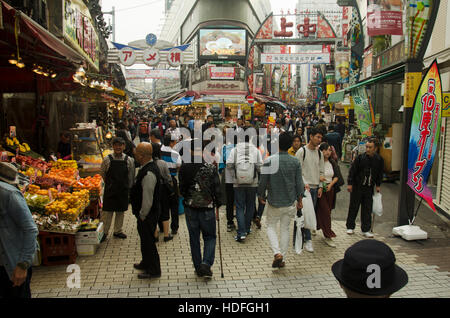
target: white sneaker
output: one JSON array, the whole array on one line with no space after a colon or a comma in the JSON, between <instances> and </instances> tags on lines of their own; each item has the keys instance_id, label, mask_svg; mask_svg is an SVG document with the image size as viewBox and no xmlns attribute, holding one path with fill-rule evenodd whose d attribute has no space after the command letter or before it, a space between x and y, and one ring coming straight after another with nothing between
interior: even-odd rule
<instances>
[{"instance_id":1,"label":"white sneaker","mask_svg":"<svg viewBox=\"0 0 450 318\"><path fill-rule=\"evenodd\" d=\"M330 238L325 238L324 240L327 245L331 247L336 248L336 246L332 239Z\"/></svg>"},{"instance_id":2,"label":"white sneaker","mask_svg":"<svg viewBox=\"0 0 450 318\"><path fill-rule=\"evenodd\" d=\"M305 249L309 252L313 253L314 251L312 244L312 241L310 240L308 241L306 241L305 245Z\"/></svg>"},{"instance_id":3,"label":"white sneaker","mask_svg":"<svg viewBox=\"0 0 450 318\"><path fill-rule=\"evenodd\" d=\"M354 230L351 229L347 229L346 233L350 235L354 234Z\"/></svg>"},{"instance_id":4,"label":"white sneaker","mask_svg":"<svg viewBox=\"0 0 450 318\"><path fill-rule=\"evenodd\" d=\"M367 238L374 238L374 234L370 232L364 232L361 234Z\"/></svg>"}]
</instances>

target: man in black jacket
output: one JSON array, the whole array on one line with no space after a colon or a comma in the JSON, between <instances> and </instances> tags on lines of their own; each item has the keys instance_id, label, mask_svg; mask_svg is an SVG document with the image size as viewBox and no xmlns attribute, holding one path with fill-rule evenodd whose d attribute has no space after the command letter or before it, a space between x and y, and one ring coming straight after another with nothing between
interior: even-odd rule
<instances>
[{"instance_id":1,"label":"man in black jacket","mask_svg":"<svg viewBox=\"0 0 450 318\"><path fill-rule=\"evenodd\" d=\"M195 163L198 159L194 162L194 157L202 158L202 148L194 149L194 142L192 142L191 153L192 154L191 163L183 163L179 171L180 191L184 199L186 221L189 233L192 258L197 276L202 277L211 278L213 274L211 268L214 262L216 242L216 215L214 209L220 207L221 204L220 181L216 166L204 162L200 163ZM204 254L202 259L200 241L200 232L204 240Z\"/></svg>"},{"instance_id":2,"label":"man in black jacket","mask_svg":"<svg viewBox=\"0 0 450 318\"><path fill-rule=\"evenodd\" d=\"M358 155L353 162L350 169L348 179L348 191L351 193L350 198L350 203L346 225L347 229L347 234L353 234L355 227L355 220L357 216L360 204L361 206L361 229L365 237L372 238L375 236L370 232L371 226L371 221L374 187L375 186L377 192L380 192L381 183L383 178L384 162L382 158L377 153L378 145L376 139L369 139L366 144L366 153Z\"/></svg>"},{"instance_id":3,"label":"man in black jacket","mask_svg":"<svg viewBox=\"0 0 450 318\"><path fill-rule=\"evenodd\" d=\"M137 219L137 227L141 242L142 261L138 264L134 264L135 269L146 271L138 275L139 279L157 278L161 276L160 259L155 243L154 236L160 212L160 205L161 191L160 193L161 177L158 168L152 158L153 149L151 144L144 142L139 144L136 150L136 160L142 165L136 177L136 182L131 190L130 199L132 206L132 210Z\"/></svg>"}]
</instances>

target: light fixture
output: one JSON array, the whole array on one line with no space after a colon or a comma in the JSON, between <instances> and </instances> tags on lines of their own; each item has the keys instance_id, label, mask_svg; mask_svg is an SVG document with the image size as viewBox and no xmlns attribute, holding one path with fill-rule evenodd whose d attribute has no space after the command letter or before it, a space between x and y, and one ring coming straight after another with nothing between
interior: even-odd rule
<instances>
[{"instance_id":1,"label":"light fixture","mask_svg":"<svg viewBox=\"0 0 450 318\"><path fill-rule=\"evenodd\" d=\"M107 138L105 139L111 139L112 137L112 136L111 132L108 132L105 137Z\"/></svg>"},{"instance_id":2,"label":"light fixture","mask_svg":"<svg viewBox=\"0 0 450 318\"><path fill-rule=\"evenodd\" d=\"M25 66L25 64L23 63L21 58L19 58L17 62L16 66L20 68L24 68Z\"/></svg>"},{"instance_id":3,"label":"light fixture","mask_svg":"<svg viewBox=\"0 0 450 318\"><path fill-rule=\"evenodd\" d=\"M52 73L54 74L51 74L51 78L53 79L56 78L57 74L56 73Z\"/></svg>"},{"instance_id":4,"label":"light fixture","mask_svg":"<svg viewBox=\"0 0 450 318\"><path fill-rule=\"evenodd\" d=\"M77 70L76 74L79 76L85 76L85 71L83 67L81 67Z\"/></svg>"},{"instance_id":5,"label":"light fixture","mask_svg":"<svg viewBox=\"0 0 450 318\"><path fill-rule=\"evenodd\" d=\"M12 54L10 59L7 61L11 64L16 65L18 63L17 59L16 59L14 54Z\"/></svg>"}]
</instances>

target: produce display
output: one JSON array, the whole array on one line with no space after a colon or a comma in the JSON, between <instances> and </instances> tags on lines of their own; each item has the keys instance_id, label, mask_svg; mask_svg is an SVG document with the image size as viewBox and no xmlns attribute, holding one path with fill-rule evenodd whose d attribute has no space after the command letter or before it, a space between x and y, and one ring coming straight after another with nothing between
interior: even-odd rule
<instances>
[{"instance_id":1,"label":"produce display","mask_svg":"<svg viewBox=\"0 0 450 318\"><path fill-rule=\"evenodd\" d=\"M84 220L80 223L80 227L79 231L96 231L98 226L100 222L100 220L98 219L93 220L89 219L90 220Z\"/></svg>"},{"instance_id":2,"label":"produce display","mask_svg":"<svg viewBox=\"0 0 450 318\"><path fill-rule=\"evenodd\" d=\"M75 160L66 160L58 159L57 161L53 163L52 167L59 169L76 169L78 168L77 163Z\"/></svg>"},{"instance_id":3,"label":"produce display","mask_svg":"<svg viewBox=\"0 0 450 318\"><path fill-rule=\"evenodd\" d=\"M57 215L59 219L70 221L76 221L81 215L89 204L89 192L85 190L75 192L71 193L58 193L56 200L45 206L46 214L49 215Z\"/></svg>"},{"instance_id":4,"label":"produce display","mask_svg":"<svg viewBox=\"0 0 450 318\"><path fill-rule=\"evenodd\" d=\"M74 168L61 169L53 168L49 171L50 172L43 177L46 177L52 179L57 183L63 184L67 186L73 186L76 182L76 177L78 174L78 170Z\"/></svg>"},{"instance_id":5,"label":"produce display","mask_svg":"<svg viewBox=\"0 0 450 318\"><path fill-rule=\"evenodd\" d=\"M26 165L34 168L41 171L46 171L50 169L52 165L44 161L39 159L36 159L26 156L19 155L15 157L18 164L24 164Z\"/></svg>"},{"instance_id":6,"label":"produce display","mask_svg":"<svg viewBox=\"0 0 450 318\"><path fill-rule=\"evenodd\" d=\"M86 178L82 178L77 181L73 188L75 191L84 190L88 190L90 195L90 198L93 199L98 198L100 195L102 187L102 177L98 174L92 177L90 176Z\"/></svg>"},{"instance_id":7,"label":"produce display","mask_svg":"<svg viewBox=\"0 0 450 318\"><path fill-rule=\"evenodd\" d=\"M6 139L6 143L8 147L16 149L17 148L19 148L19 151L23 153L30 152L31 150L28 144L26 143L21 144L17 138L15 137L12 139L11 140L8 136Z\"/></svg>"},{"instance_id":8,"label":"produce display","mask_svg":"<svg viewBox=\"0 0 450 318\"><path fill-rule=\"evenodd\" d=\"M61 220L55 215L46 216L44 215L34 213L33 218L38 227L40 231L51 232L62 233L73 234L77 232L80 226L80 222L76 222Z\"/></svg>"}]
</instances>

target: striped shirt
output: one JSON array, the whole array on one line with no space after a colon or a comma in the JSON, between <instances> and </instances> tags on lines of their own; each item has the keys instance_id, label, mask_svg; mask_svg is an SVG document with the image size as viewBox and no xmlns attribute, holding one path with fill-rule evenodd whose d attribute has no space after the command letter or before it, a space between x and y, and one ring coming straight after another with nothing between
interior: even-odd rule
<instances>
[{"instance_id":1,"label":"striped shirt","mask_svg":"<svg viewBox=\"0 0 450 318\"><path fill-rule=\"evenodd\" d=\"M178 170L181 166L182 162L181 157L177 151L168 146L162 146L161 149L161 159L165 161L166 162L170 172L171 176L176 176Z\"/></svg>"}]
</instances>

